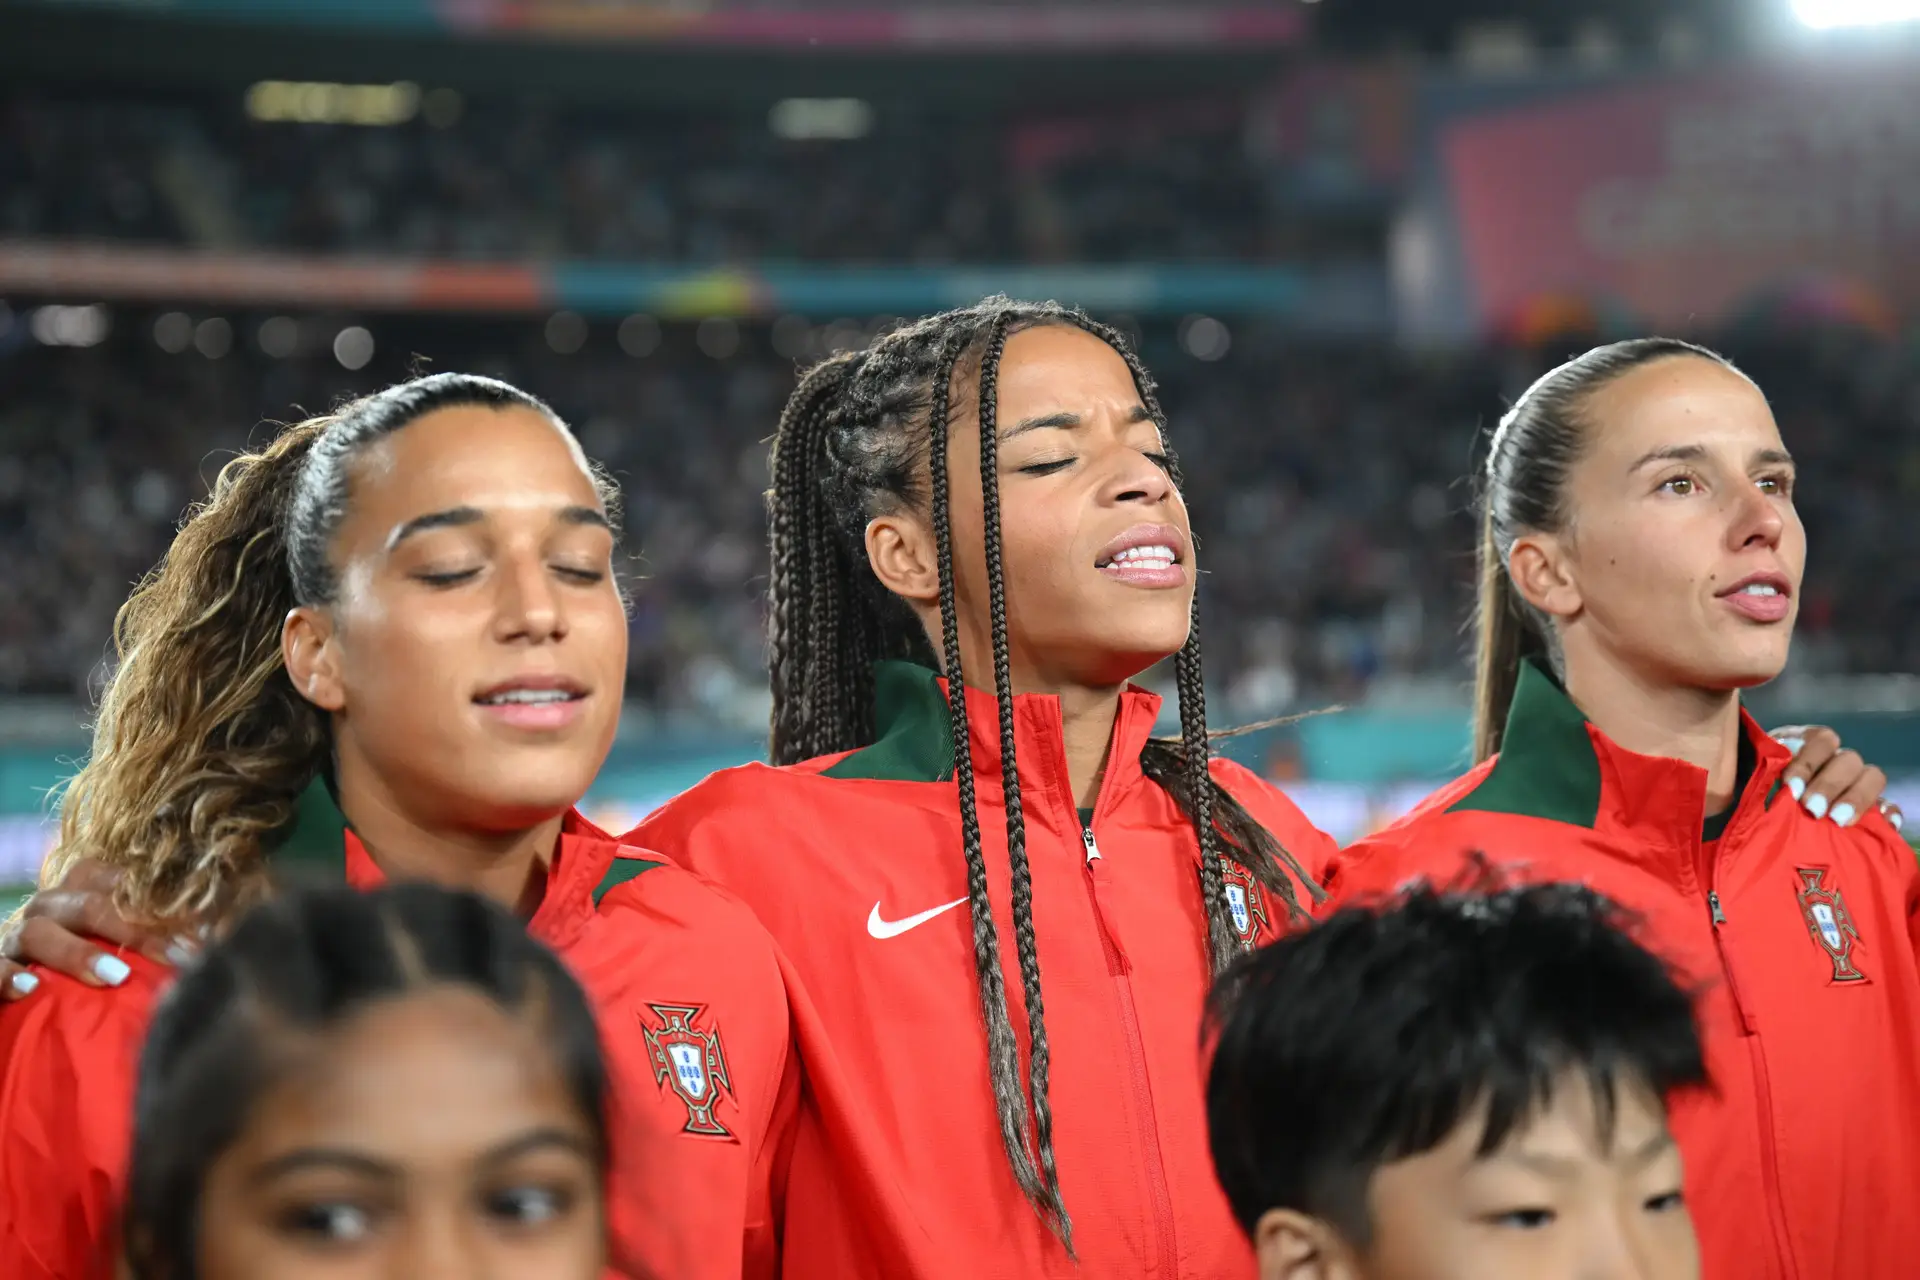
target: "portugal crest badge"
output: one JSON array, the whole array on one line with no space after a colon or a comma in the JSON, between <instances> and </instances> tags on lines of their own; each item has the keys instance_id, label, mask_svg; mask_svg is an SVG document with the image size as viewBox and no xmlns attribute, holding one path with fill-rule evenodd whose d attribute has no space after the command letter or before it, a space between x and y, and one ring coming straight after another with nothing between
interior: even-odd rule
<instances>
[{"instance_id":1,"label":"portugal crest badge","mask_svg":"<svg viewBox=\"0 0 1920 1280\"><path fill-rule=\"evenodd\" d=\"M1256 943L1262 931L1268 929L1270 924L1259 886L1250 873L1236 864L1229 863L1223 869L1223 885L1231 920L1242 943L1248 945Z\"/></svg>"},{"instance_id":2,"label":"portugal crest badge","mask_svg":"<svg viewBox=\"0 0 1920 1280\"><path fill-rule=\"evenodd\" d=\"M1860 937L1838 886L1827 887L1824 883L1828 868L1795 868L1798 885L1797 898L1812 939L1832 963L1832 983L1854 983L1867 981L1867 977L1853 962L1852 953Z\"/></svg>"},{"instance_id":3,"label":"portugal crest badge","mask_svg":"<svg viewBox=\"0 0 1920 1280\"><path fill-rule=\"evenodd\" d=\"M650 1004L648 1008L659 1021L654 1024L643 1014L640 1022L657 1082L664 1091L671 1091L689 1110L683 1133L733 1140L735 1136L715 1118L716 1105L722 1095L733 1098L731 1080L718 1030L702 1027L705 1005Z\"/></svg>"}]
</instances>

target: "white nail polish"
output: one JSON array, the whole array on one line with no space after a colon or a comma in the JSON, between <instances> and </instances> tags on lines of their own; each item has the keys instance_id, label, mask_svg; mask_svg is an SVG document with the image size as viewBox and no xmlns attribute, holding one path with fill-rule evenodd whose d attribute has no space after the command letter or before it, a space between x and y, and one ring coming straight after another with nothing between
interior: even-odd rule
<instances>
[{"instance_id":1,"label":"white nail polish","mask_svg":"<svg viewBox=\"0 0 1920 1280\"><path fill-rule=\"evenodd\" d=\"M1797 802L1801 800L1806 789L1806 781L1797 777L1788 778L1787 786L1793 799Z\"/></svg>"},{"instance_id":2,"label":"white nail polish","mask_svg":"<svg viewBox=\"0 0 1920 1280\"><path fill-rule=\"evenodd\" d=\"M168 963L177 968L191 963L199 953L199 948L190 940L183 938L176 938L167 947L164 953Z\"/></svg>"},{"instance_id":3,"label":"white nail polish","mask_svg":"<svg viewBox=\"0 0 1920 1280\"><path fill-rule=\"evenodd\" d=\"M1816 793L1808 797L1805 802L1805 806L1809 813L1816 819L1823 818L1827 813L1830 801L1824 796Z\"/></svg>"},{"instance_id":4,"label":"white nail polish","mask_svg":"<svg viewBox=\"0 0 1920 1280\"><path fill-rule=\"evenodd\" d=\"M1902 830L1904 823L1904 818L1902 813L1898 812L1890 812L1886 815L1896 831Z\"/></svg>"},{"instance_id":5,"label":"white nail polish","mask_svg":"<svg viewBox=\"0 0 1920 1280\"><path fill-rule=\"evenodd\" d=\"M29 994L39 986L40 979L36 975L26 972L20 972L12 976L10 984L15 991L22 995Z\"/></svg>"},{"instance_id":6,"label":"white nail polish","mask_svg":"<svg viewBox=\"0 0 1920 1280\"><path fill-rule=\"evenodd\" d=\"M130 967L122 960L113 956L103 955L96 958L92 966L93 973L105 985L116 987L122 984L131 975Z\"/></svg>"},{"instance_id":7,"label":"white nail polish","mask_svg":"<svg viewBox=\"0 0 1920 1280\"><path fill-rule=\"evenodd\" d=\"M1805 746L1804 739L1793 737L1776 739L1780 744L1788 749L1792 754L1797 756Z\"/></svg>"},{"instance_id":8,"label":"white nail polish","mask_svg":"<svg viewBox=\"0 0 1920 1280\"><path fill-rule=\"evenodd\" d=\"M1843 827L1850 826L1856 815L1856 811L1851 804L1843 803L1833 808L1830 817L1836 825Z\"/></svg>"}]
</instances>

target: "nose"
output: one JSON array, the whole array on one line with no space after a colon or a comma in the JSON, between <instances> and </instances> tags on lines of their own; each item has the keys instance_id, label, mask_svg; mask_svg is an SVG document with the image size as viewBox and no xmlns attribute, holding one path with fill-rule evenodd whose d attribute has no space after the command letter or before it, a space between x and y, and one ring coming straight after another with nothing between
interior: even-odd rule
<instances>
[{"instance_id":1,"label":"nose","mask_svg":"<svg viewBox=\"0 0 1920 1280\"><path fill-rule=\"evenodd\" d=\"M419 1206L395 1233L384 1280L475 1280L488 1274L484 1249L472 1226L455 1206Z\"/></svg>"},{"instance_id":2,"label":"nose","mask_svg":"<svg viewBox=\"0 0 1920 1280\"><path fill-rule=\"evenodd\" d=\"M1778 546L1786 526L1785 517L1778 503L1751 485L1745 485L1736 490L1738 495L1730 524L1730 538L1734 549Z\"/></svg>"},{"instance_id":3,"label":"nose","mask_svg":"<svg viewBox=\"0 0 1920 1280\"><path fill-rule=\"evenodd\" d=\"M1103 487L1103 497L1116 504L1160 505L1174 495L1175 487L1166 469L1135 448L1119 445L1114 449L1115 459L1108 481Z\"/></svg>"},{"instance_id":4,"label":"nose","mask_svg":"<svg viewBox=\"0 0 1920 1280\"><path fill-rule=\"evenodd\" d=\"M548 567L541 556L529 555L504 561L496 579L497 584L494 625L495 637L503 642L549 643L564 638L568 629L565 609Z\"/></svg>"},{"instance_id":5,"label":"nose","mask_svg":"<svg viewBox=\"0 0 1920 1280\"><path fill-rule=\"evenodd\" d=\"M1653 1229L1635 1204L1612 1214L1602 1214L1585 1235L1580 1251L1581 1260L1576 1272L1581 1280L1668 1280L1682 1276L1697 1276L1697 1254L1690 1228L1683 1223Z\"/></svg>"}]
</instances>

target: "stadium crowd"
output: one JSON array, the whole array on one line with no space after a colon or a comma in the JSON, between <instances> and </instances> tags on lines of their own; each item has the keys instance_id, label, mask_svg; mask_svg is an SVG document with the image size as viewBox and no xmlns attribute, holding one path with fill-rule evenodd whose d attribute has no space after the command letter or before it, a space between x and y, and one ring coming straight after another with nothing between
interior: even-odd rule
<instances>
[{"instance_id":1,"label":"stadium crowd","mask_svg":"<svg viewBox=\"0 0 1920 1280\"><path fill-rule=\"evenodd\" d=\"M444 91L424 96L420 116L390 129L252 120L237 99L113 101L16 93L0 98L0 236L55 237L479 259L576 258L703 264L779 261L901 263L1102 261L1259 262L1302 251L1373 250L1375 227L1352 213L1368 187L1337 118L1318 129L1327 142L1283 164L1240 101L1161 105L1137 119L1004 121L981 115L946 118L878 112L867 137L800 141L776 136L765 114L640 115L564 111L511 100L463 100ZM1299 211L1312 202L1340 204L1342 217L1315 219Z\"/></svg>"},{"instance_id":2,"label":"stadium crowd","mask_svg":"<svg viewBox=\"0 0 1920 1280\"><path fill-rule=\"evenodd\" d=\"M761 713L766 445L796 368L767 327L742 326L729 358L714 358L686 327L667 326L657 349L642 359L621 353L610 326L595 326L578 354L554 353L536 322L376 321L381 354L357 373L342 369L321 339L307 353L274 360L257 349L258 318L236 320L237 336L221 358L163 351L153 340L154 315L121 312L106 344L85 350L36 346L16 316L0 342L0 660L0 693L74 695L99 676L115 606L163 550L184 505L203 493L221 459L284 422L423 369L469 369L505 377L548 398L624 485L633 574L630 696L662 712L751 724ZM1205 597L1209 671L1228 714L1247 718L1357 697L1380 677L1464 678L1462 624L1472 593L1471 473L1477 440L1552 355L1513 347L1426 358L1375 345L1305 346L1241 325L1225 358L1208 364L1185 355L1169 330L1148 327L1144 354L1162 382L1210 579ZM1910 362L1849 337L1811 341L1732 338L1727 345L1772 396L1785 437L1803 464L1800 503L1814 543L1795 668L1829 673L1920 669L1920 588L1886 569L1920 557L1920 533L1902 516L1920 496L1920 376Z\"/></svg>"}]
</instances>

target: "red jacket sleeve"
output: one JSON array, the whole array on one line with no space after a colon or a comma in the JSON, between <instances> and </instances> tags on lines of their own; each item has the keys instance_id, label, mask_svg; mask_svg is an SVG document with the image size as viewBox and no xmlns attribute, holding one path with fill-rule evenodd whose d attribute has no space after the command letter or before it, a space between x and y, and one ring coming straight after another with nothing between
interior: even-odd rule
<instances>
[{"instance_id":1,"label":"red jacket sleeve","mask_svg":"<svg viewBox=\"0 0 1920 1280\"><path fill-rule=\"evenodd\" d=\"M140 1047L161 978L148 963L129 957L136 974L120 989L95 989L61 976L42 973L41 989L32 998L0 1008L0 1275L10 1280L91 1280L112 1275L118 1222L130 1150L134 1091Z\"/></svg>"}]
</instances>

